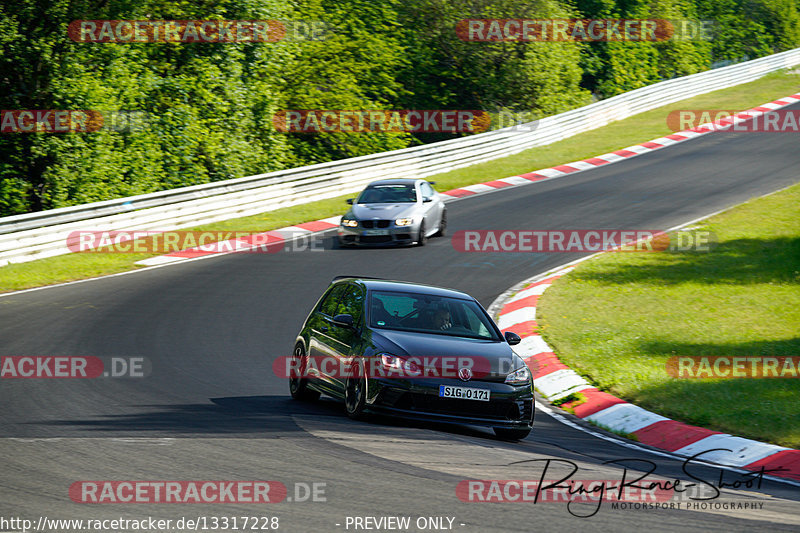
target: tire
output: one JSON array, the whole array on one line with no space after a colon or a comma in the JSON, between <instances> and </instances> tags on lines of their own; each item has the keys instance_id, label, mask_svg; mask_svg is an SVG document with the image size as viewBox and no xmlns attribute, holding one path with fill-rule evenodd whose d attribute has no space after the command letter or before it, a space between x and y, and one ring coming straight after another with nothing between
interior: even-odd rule
<instances>
[{"instance_id":1,"label":"tire","mask_svg":"<svg viewBox=\"0 0 800 533\"><path fill-rule=\"evenodd\" d=\"M493 429L497 437L503 440L522 440L526 438L530 434L531 430L530 428L523 429L519 429L501 428L495 427Z\"/></svg>"},{"instance_id":2,"label":"tire","mask_svg":"<svg viewBox=\"0 0 800 533\"><path fill-rule=\"evenodd\" d=\"M447 221L447 214L446 210L443 210L442 213L439 226L439 230L437 232L434 236L437 237L443 237L446 235Z\"/></svg>"},{"instance_id":3,"label":"tire","mask_svg":"<svg viewBox=\"0 0 800 533\"><path fill-rule=\"evenodd\" d=\"M420 226L417 243L418 246L423 246L426 244L427 240L425 224L424 220L420 222Z\"/></svg>"},{"instance_id":4,"label":"tire","mask_svg":"<svg viewBox=\"0 0 800 533\"><path fill-rule=\"evenodd\" d=\"M345 409L348 417L355 420L367 420L367 414L365 414L367 390L367 382L366 373L362 362L358 361L351 366L345 384Z\"/></svg>"},{"instance_id":5,"label":"tire","mask_svg":"<svg viewBox=\"0 0 800 533\"><path fill-rule=\"evenodd\" d=\"M308 378L292 377L290 375L289 384L290 393L293 399L303 401L312 401L317 400L320 396L320 392L309 389L308 384ZM299 368L300 375L304 374L307 363L307 358L302 344L296 344L292 358L300 361L295 368Z\"/></svg>"}]
</instances>

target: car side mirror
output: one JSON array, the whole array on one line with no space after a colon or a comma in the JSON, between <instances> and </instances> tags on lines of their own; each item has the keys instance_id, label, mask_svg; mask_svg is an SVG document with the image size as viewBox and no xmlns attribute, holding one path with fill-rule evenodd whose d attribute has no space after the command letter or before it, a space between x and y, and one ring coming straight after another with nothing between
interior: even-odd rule
<instances>
[{"instance_id":1,"label":"car side mirror","mask_svg":"<svg viewBox=\"0 0 800 533\"><path fill-rule=\"evenodd\" d=\"M433 198L431 197L423 197L423 201L424 203L428 203L433 201Z\"/></svg>"},{"instance_id":2,"label":"car side mirror","mask_svg":"<svg viewBox=\"0 0 800 533\"><path fill-rule=\"evenodd\" d=\"M521 341L521 337L517 334L513 332L509 331L505 331L504 337L507 343L512 346L515 345L519 344Z\"/></svg>"},{"instance_id":3,"label":"car side mirror","mask_svg":"<svg viewBox=\"0 0 800 533\"><path fill-rule=\"evenodd\" d=\"M346 203L350 205L353 205L354 199L350 198L346 200Z\"/></svg>"},{"instance_id":4,"label":"car side mirror","mask_svg":"<svg viewBox=\"0 0 800 533\"><path fill-rule=\"evenodd\" d=\"M351 314L338 314L333 317L332 321L334 325L342 327L346 327L353 328L354 324L354 320Z\"/></svg>"}]
</instances>

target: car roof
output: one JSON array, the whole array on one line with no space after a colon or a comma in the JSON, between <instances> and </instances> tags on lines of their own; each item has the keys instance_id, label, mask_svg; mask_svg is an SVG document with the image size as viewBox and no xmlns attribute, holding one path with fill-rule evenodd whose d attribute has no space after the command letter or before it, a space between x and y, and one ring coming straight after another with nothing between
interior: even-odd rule
<instances>
[{"instance_id":1,"label":"car roof","mask_svg":"<svg viewBox=\"0 0 800 533\"><path fill-rule=\"evenodd\" d=\"M338 276L333 279L334 283L349 281L358 283L362 285L370 291L374 290L396 292L406 292L420 294L426 294L436 296L475 300L474 298L466 293L452 289L398 280L388 280L375 278L352 276Z\"/></svg>"},{"instance_id":2,"label":"car roof","mask_svg":"<svg viewBox=\"0 0 800 533\"><path fill-rule=\"evenodd\" d=\"M389 179L377 180L369 183L367 186L368 187L376 185L412 185L419 181L426 181L421 179L407 178L397 178L393 179Z\"/></svg>"}]
</instances>

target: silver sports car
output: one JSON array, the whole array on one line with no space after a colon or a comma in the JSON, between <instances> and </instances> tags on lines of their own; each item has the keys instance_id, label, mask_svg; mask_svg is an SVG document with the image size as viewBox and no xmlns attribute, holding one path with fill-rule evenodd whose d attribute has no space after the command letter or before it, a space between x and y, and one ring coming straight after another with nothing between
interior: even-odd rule
<instances>
[{"instance_id":1,"label":"silver sports car","mask_svg":"<svg viewBox=\"0 0 800 533\"><path fill-rule=\"evenodd\" d=\"M408 245L413 244L424 245L429 236L444 236L446 229L447 219L446 208L440 196L432 187L432 183L422 179L388 179L371 182L355 200L349 199L350 209L342 218L338 232L338 238L341 245L345 246L374 244L385 245Z\"/></svg>"}]
</instances>

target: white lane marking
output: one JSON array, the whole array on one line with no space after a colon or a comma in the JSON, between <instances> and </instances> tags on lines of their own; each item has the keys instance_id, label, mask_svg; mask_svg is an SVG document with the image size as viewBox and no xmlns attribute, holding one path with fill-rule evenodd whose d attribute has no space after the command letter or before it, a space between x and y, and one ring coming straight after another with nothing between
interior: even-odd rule
<instances>
[{"instance_id":1,"label":"white lane marking","mask_svg":"<svg viewBox=\"0 0 800 533\"><path fill-rule=\"evenodd\" d=\"M511 303L530 296L541 295L551 284L542 284L538 285L519 291L516 295L505 302L506 303Z\"/></svg>"},{"instance_id":2,"label":"white lane marking","mask_svg":"<svg viewBox=\"0 0 800 533\"><path fill-rule=\"evenodd\" d=\"M627 403L614 405L584 418L584 419L605 427L609 428L614 431L619 431L625 433L633 433L660 421L670 420L668 418L646 410L633 404Z\"/></svg>"},{"instance_id":3,"label":"white lane marking","mask_svg":"<svg viewBox=\"0 0 800 533\"><path fill-rule=\"evenodd\" d=\"M547 345L540 335L530 335L523 338L521 342L513 348L515 352L524 357L529 357L546 352L552 352L551 348Z\"/></svg>"},{"instance_id":4,"label":"white lane marking","mask_svg":"<svg viewBox=\"0 0 800 533\"><path fill-rule=\"evenodd\" d=\"M504 178L494 181L500 181L514 185L526 185L531 183L531 181L527 179L523 178L519 176L511 176L513 177Z\"/></svg>"},{"instance_id":5,"label":"white lane marking","mask_svg":"<svg viewBox=\"0 0 800 533\"><path fill-rule=\"evenodd\" d=\"M498 188L483 184L474 184L476 185L471 185L460 188L462 189L477 193L492 191L496 190Z\"/></svg>"},{"instance_id":6,"label":"white lane marking","mask_svg":"<svg viewBox=\"0 0 800 533\"><path fill-rule=\"evenodd\" d=\"M523 307L525 308L518 309L505 314L501 315L497 321L497 325L502 330L524 322L535 320L535 307Z\"/></svg>"},{"instance_id":7,"label":"white lane marking","mask_svg":"<svg viewBox=\"0 0 800 533\"><path fill-rule=\"evenodd\" d=\"M562 176L569 173L558 170L554 168L543 169L534 171L533 173L545 176L549 178ZM596 166L592 168L597 168Z\"/></svg>"},{"instance_id":8,"label":"white lane marking","mask_svg":"<svg viewBox=\"0 0 800 533\"><path fill-rule=\"evenodd\" d=\"M714 434L677 450L673 453L685 456L691 456L707 450L722 449L717 451L709 452L703 455L703 459L732 466L746 466L781 451L788 450L788 448L725 434Z\"/></svg>"},{"instance_id":9,"label":"white lane marking","mask_svg":"<svg viewBox=\"0 0 800 533\"><path fill-rule=\"evenodd\" d=\"M583 390L592 387L587 381L572 370L568 368L555 371L535 379L535 387L550 400L557 400L579 390Z\"/></svg>"},{"instance_id":10,"label":"white lane marking","mask_svg":"<svg viewBox=\"0 0 800 533\"><path fill-rule=\"evenodd\" d=\"M650 148L639 145L633 145L635 146L630 146L617 151L626 151L633 152L637 154L641 154L649 152L653 150L653 148Z\"/></svg>"},{"instance_id":11,"label":"white lane marking","mask_svg":"<svg viewBox=\"0 0 800 533\"><path fill-rule=\"evenodd\" d=\"M589 163L584 160L574 161L575 162L566 163L566 166L572 167L582 171L583 170L588 170L595 169L599 166Z\"/></svg>"},{"instance_id":12,"label":"white lane marking","mask_svg":"<svg viewBox=\"0 0 800 533\"><path fill-rule=\"evenodd\" d=\"M594 157L588 159L598 159L607 161L610 163L614 163L623 160L628 159L624 157L617 154L612 153L608 153ZM600 165L603 166L605 165Z\"/></svg>"},{"instance_id":13,"label":"white lane marking","mask_svg":"<svg viewBox=\"0 0 800 533\"><path fill-rule=\"evenodd\" d=\"M150 266L157 265L161 265L185 260L188 258L182 257L178 257L166 255L158 256L137 261L135 264L140 265Z\"/></svg>"}]
</instances>

